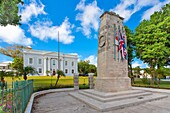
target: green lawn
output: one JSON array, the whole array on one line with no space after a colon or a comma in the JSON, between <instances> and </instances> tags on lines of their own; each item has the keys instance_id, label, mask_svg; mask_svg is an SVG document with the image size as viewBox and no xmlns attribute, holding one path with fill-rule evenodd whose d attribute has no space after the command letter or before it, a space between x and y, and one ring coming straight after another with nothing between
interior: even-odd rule
<instances>
[{"instance_id":1,"label":"green lawn","mask_svg":"<svg viewBox=\"0 0 170 113\"><path fill-rule=\"evenodd\" d=\"M40 90L52 88L56 88L57 87L54 87L56 80L56 76L50 77L52 76L28 76L28 80L29 80L33 79L34 81L34 89L35 91ZM65 77L61 77L58 83L57 88L70 87L73 87L73 77L71 76L67 76ZM152 86L148 84L148 81L146 84L142 83L142 80L138 78L135 78L135 84L133 84L133 86L148 87L153 87L158 88L158 85L154 85ZM88 88L88 77L79 77L79 80L80 88ZM161 81L160 86L159 88L163 88L170 89L170 81ZM7 81L8 85L8 87L11 87L12 84L12 79L11 77L5 77L5 81ZM13 80L14 81L19 81L24 79L21 77L19 78L15 78L15 80ZM52 83L52 87L51 86Z\"/></svg>"},{"instance_id":2,"label":"green lawn","mask_svg":"<svg viewBox=\"0 0 170 113\"><path fill-rule=\"evenodd\" d=\"M33 79L34 81L34 89L35 91L40 90L47 89L51 88L51 84L52 84L52 88L56 88L54 87L56 80L56 76L50 77L52 76L28 76L28 80L29 80ZM68 87L73 87L73 76L68 76L64 77L60 77L60 79L58 83L57 88ZM88 86L88 77L79 77L79 80L80 88L87 88ZM8 87L11 87L12 86L12 78L10 77L5 77L5 81L7 81L8 85ZM19 81L24 79L21 77L19 78L15 78L13 81L17 81L15 80Z\"/></svg>"},{"instance_id":3,"label":"green lawn","mask_svg":"<svg viewBox=\"0 0 170 113\"><path fill-rule=\"evenodd\" d=\"M135 78L135 84L132 85L135 86L146 87L150 87L157 88L170 89L170 81L160 81L160 82L159 88L158 85L156 84L152 85L148 84L150 83L148 78L147 84L146 82L145 84L141 81L143 80L139 78Z\"/></svg>"}]
</instances>

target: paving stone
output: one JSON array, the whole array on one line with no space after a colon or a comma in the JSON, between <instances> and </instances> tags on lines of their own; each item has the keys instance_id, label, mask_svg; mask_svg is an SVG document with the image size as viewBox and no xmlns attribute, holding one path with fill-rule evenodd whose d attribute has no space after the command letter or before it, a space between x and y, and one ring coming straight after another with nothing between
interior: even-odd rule
<instances>
[{"instance_id":1,"label":"paving stone","mask_svg":"<svg viewBox=\"0 0 170 113\"><path fill-rule=\"evenodd\" d=\"M126 107L121 109L113 110L105 112L101 112L96 110L82 102L68 95L68 92L59 92L61 93L56 92L58 93L47 94L35 99L33 105L34 109L32 109L32 113L170 113L170 94L161 93L161 94L166 95L168 95L168 98L163 99L150 102L148 102L134 106ZM50 101L53 100L53 102ZM159 92L158 94L160 94Z\"/></svg>"}]
</instances>

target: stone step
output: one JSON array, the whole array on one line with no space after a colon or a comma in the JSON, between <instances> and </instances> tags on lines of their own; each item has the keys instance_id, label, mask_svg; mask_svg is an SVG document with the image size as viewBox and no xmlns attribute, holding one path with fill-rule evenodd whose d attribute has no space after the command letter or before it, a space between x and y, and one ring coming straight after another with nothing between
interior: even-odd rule
<instances>
[{"instance_id":1,"label":"stone step","mask_svg":"<svg viewBox=\"0 0 170 113\"><path fill-rule=\"evenodd\" d=\"M140 90L130 90L117 92L112 93L114 92L107 93L98 91L96 90L91 89L87 90L84 90L84 92L92 94L98 96L102 98L108 98L118 96L128 95L133 94L137 94L145 92L146 91Z\"/></svg>"},{"instance_id":2,"label":"stone step","mask_svg":"<svg viewBox=\"0 0 170 113\"><path fill-rule=\"evenodd\" d=\"M68 94L75 98L85 103L95 109L100 111L101 112L109 111L112 110L121 109L127 107L136 105L152 101L165 98L168 97L168 96L160 94L155 93L151 95L147 95L138 97L128 98L120 100L111 101L107 102L102 102L95 99L82 94L78 92L72 92Z\"/></svg>"},{"instance_id":3,"label":"stone step","mask_svg":"<svg viewBox=\"0 0 170 113\"><path fill-rule=\"evenodd\" d=\"M90 93L88 93L84 91L79 91L79 93L86 96L97 100L102 102L106 102L120 100L131 98L138 97L142 97L147 95L151 95L153 93L149 92L141 92L133 94L130 93L126 95L118 95L111 97L110 96L106 98L104 97L105 98L98 96L94 95Z\"/></svg>"}]
</instances>

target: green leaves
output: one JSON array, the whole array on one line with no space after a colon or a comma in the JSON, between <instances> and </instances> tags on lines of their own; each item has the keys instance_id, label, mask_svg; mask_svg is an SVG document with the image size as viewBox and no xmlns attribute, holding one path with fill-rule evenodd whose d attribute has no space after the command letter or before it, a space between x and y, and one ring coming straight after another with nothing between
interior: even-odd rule
<instances>
[{"instance_id":1,"label":"green leaves","mask_svg":"<svg viewBox=\"0 0 170 113\"><path fill-rule=\"evenodd\" d=\"M11 65L12 69L17 70L19 71L23 69L23 58L16 57L15 59L14 57L13 63Z\"/></svg>"},{"instance_id":2,"label":"green leaves","mask_svg":"<svg viewBox=\"0 0 170 113\"><path fill-rule=\"evenodd\" d=\"M96 66L92 64L89 64L89 61L82 61L78 62L78 72L82 74L95 73L97 70Z\"/></svg>"},{"instance_id":3,"label":"green leaves","mask_svg":"<svg viewBox=\"0 0 170 113\"><path fill-rule=\"evenodd\" d=\"M137 54L137 58L138 57L145 62L146 62L150 65L154 66L154 67L159 64L160 65L165 65L166 60L170 55L170 28L170 15L170 4L165 5L160 11L156 12L152 15L150 20L143 20L140 24L136 29L135 40Z\"/></svg>"},{"instance_id":4,"label":"green leaves","mask_svg":"<svg viewBox=\"0 0 170 113\"><path fill-rule=\"evenodd\" d=\"M128 65L131 65L132 62L134 57L135 57L134 53L135 47L134 38L134 34L126 25L125 28L127 40L127 44L128 56Z\"/></svg>"},{"instance_id":5,"label":"green leaves","mask_svg":"<svg viewBox=\"0 0 170 113\"><path fill-rule=\"evenodd\" d=\"M18 4L21 4L19 3L23 4L24 3L20 0L1 0L0 3L0 25L1 25L5 26L9 24L14 25L20 25L19 21L21 20L21 16L19 15L18 14Z\"/></svg>"},{"instance_id":6,"label":"green leaves","mask_svg":"<svg viewBox=\"0 0 170 113\"><path fill-rule=\"evenodd\" d=\"M65 76L64 72L61 70L57 70L58 77L59 76Z\"/></svg>"},{"instance_id":7,"label":"green leaves","mask_svg":"<svg viewBox=\"0 0 170 113\"><path fill-rule=\"evenodd\" d=\"M23 73L25 73L25 75L31 74L32 75L37 73L37 71L35 70L36 69L30 66L26 66L28 67L24 67L21 71Z\"/></svg>"}]
</instances>

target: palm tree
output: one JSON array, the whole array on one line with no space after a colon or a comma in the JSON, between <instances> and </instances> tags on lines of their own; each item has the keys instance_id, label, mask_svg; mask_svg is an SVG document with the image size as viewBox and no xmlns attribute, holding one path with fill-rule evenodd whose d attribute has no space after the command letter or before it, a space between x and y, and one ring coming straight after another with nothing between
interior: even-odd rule
<instances>
[{"instance_id":1,"label":"palm tree","mask_svg":"<svg viewBox=\"0 0 170 113\"><path fill-rule=\"evenodd\" d=\"M57 70L57 79L55 85L56 88L58 82L60 78L60 76L65 76L64 72L61 70Z\"/></svg>"},{"instance_id":2,"label":"palm tree","mask_svg":"<svg viewBox=\"0 0 170 113\"><path fill-rule=\"evenodd\" d=\"M27 75L29 74L34 75L32 74L37 74L37 71L35 70L36 69L30 66L26 66L28 67L25 67L19 71L22 73L24 80L27 80Z\"/></svg>"}]
</instances>

